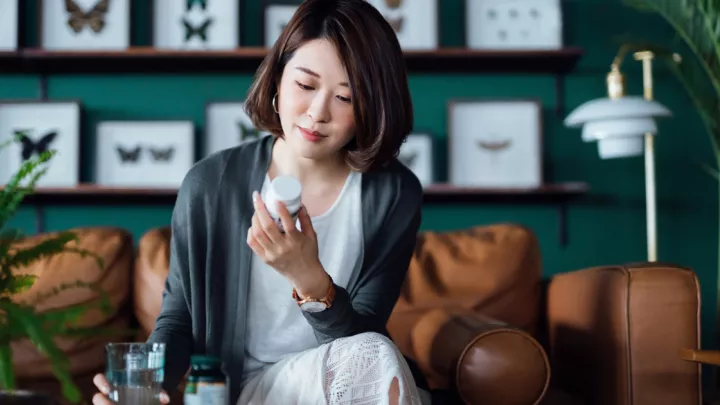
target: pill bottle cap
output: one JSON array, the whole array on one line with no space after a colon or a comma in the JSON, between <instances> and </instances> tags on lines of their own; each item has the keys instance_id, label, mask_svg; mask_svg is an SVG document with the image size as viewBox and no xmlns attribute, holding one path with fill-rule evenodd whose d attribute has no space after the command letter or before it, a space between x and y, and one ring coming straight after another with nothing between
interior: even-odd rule
<instances>
[{"instance_id":1,"label":"pill bottle cap","mask_svg":"<svg viewBox=\"0 0 720 405\"><path fill-rule=\"evenodd\" d=\"M302 187L299 181L295 177L286 175L278 176L271 182L270 189L271 197L278 201L281 201L287 205L291 205L300 204Z\"/></svg>"}]
</instances>

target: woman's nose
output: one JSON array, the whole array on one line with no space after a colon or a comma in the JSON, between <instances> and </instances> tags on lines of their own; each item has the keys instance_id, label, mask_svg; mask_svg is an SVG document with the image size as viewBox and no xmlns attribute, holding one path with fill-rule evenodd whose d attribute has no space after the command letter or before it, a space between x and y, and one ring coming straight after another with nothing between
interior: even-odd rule
<instances>
[{"instance_id":1,"label":"woman's nose","mask_svg":"<svg viewBox=\"0 0 720 405\"><path fill-rule=\"evenodd\" d=\"M329 111L329 97L321 94L317 94L313 99L307 111L307 113L314 122L328 122L330 114Z\"/></svg>"}]
</instances>

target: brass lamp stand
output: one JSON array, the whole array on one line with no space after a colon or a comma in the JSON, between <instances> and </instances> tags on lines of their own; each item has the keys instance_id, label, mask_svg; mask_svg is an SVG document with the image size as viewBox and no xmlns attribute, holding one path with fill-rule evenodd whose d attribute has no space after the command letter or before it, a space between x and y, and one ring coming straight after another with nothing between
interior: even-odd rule
<instances>
[{"instance_id":1,"label":"brass lamp stand","mask_svg":"<svg viewBox=\"0 0 720 405\"><path fill-rule=\"evenodd\" d=\"M652 262L657 261L656 191L655 176L654 141L654 134L647 132L644 136L645 182L646 202L647 261ZM615 100L625 96L625 84L624 77L619 69L629 48L622 46L612 63L611 70L607 75L608 98ZM643 75L643 97L647 100L653 100L653 87L652 64L655 54L651 51L645 50L633 53L634 59L642 61Z\"/></svg>"}]
</instances>

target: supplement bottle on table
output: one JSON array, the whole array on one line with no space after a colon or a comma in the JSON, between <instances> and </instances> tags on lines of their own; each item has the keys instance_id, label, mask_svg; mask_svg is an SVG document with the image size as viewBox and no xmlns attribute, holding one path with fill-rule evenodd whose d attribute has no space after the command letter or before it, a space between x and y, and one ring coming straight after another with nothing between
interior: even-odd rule
<instances>
[{"instance_id":1,"label":"supplement bottle on table","mask_svg":"<svg viewBox=\"0 0 720 405\"><path fill-rule=\"evenodd\" d=\"M301 206L301 193L302 189L301 184L295 177L286 175L278 176L270 183L264 198L264 202L270 215L275 221L282 231L283 229L280 216L277 207L277 201L283 202L287 208L294 223L296 219Z\"/></svg>"},{"instance_id":2,"label":"supplement bottle on table","mask_svg":"<svg viewBox=\"0 0 720 405\"><path fill-rule=\"evenodd\" d=\"M191 358L191 371L188 377L184 393L184 405L228 405L229 391L229 383L228 378L223 369L222 362L218 357L209 355L193 355Z\"/></svg>"}]
</instances>

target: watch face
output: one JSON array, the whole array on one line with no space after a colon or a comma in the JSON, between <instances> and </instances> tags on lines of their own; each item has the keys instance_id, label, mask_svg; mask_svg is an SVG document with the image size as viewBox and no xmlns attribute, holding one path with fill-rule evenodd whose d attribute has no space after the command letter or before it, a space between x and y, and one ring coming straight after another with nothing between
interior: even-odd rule
<instances>
[{"instance_id":1,"label":"watch face","mask_svg":"<svg viewBox=\"0 0 720 405\"><path fill-rule=\"evenodd\" d=\"M301 305L301 310L308 312L320 312L326 309L327 307L328 306L324 303L320 302L306 302Z\"/></svg>"}]
</instances>

